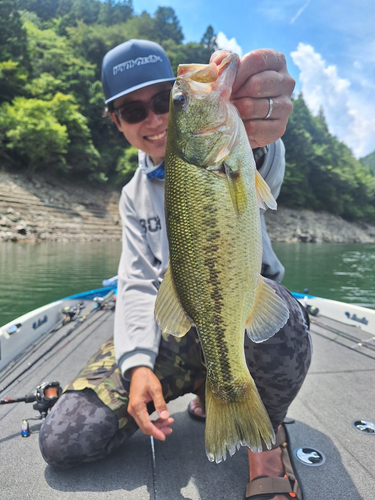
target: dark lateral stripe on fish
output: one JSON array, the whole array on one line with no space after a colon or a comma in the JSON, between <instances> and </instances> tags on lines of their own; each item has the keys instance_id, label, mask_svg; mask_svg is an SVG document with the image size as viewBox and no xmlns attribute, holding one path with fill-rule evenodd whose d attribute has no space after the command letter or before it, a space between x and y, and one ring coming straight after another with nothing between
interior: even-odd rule
<instances>
[{"instance_id":1,"label":"dark lateral stripe on fish","mask_svg":"<svg viewBox=\"0 0 375 500\"><path fill-rule=\"evenodd\" d=\"M221 236L220 229L217 228L216 209L212 206L204 206L203 224L212 229L205 234L206 246L205 256L203 262L208 271L210 290L210 296L213 302L213 313L211 319L210 329L212 330L212 338L210 338L209 345L204 345L204 352L215 351L217 355L213 355L213 359L217 359L218 365L215 370L215 379L219 376L220 380L214 380L219 384L221 388L226 385L226 381L228 382L232 381L232 375L229 358L227 354L228 350L225 333L226 331L226 326L223 320L222 313L224 305L224 298L222 294L222 283L220 277L220 271L217 267L217 257Z\"/></svg>"}]
</instances>

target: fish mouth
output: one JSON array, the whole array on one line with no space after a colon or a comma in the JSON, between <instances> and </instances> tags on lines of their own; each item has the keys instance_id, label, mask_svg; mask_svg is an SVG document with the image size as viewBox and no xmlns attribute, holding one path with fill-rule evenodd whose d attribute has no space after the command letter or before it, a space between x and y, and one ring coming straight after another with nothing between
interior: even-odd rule
<instances>
[{"instance_id":1,"label":"fish mouth","mask_svg":"<svg viewBox=\"0 0 375 500\"><path fill-rule=\"evenodd\" d=\"M165 130L159 134L151 135L144 136L145 139L152 142L156 142L160 140L165 138L167 135L167 130Z\"/></svg>"},{"instance_id":2,"label":"fish mouth","mask_svg":"<svg viewBox=\"0 0 375 500\"><path fill-rule=\"evenodd\" d=\"M223 59L219 66L212 62L208 64L182 64L178 66L177 73L177 78L187 78L190 80L198 83L211 84L217 81L225 71L229 68L232 73L236 74L238 68L239 58L237 54L231 53Z\"/></svg>"},{"instance_id":3,"label":"fish mouth","mask_svg":"<svg viewBox=\"0 0 375 500\"><path fill-rule=\"evenodd\" d=\"M188 84L193 94L208 94L214 88L220 91L221 98L227 101L230 99L232 88L237 72L239 64L239 55L231 53L224 58L218 66L214 63L204 64L183 64L178 66L177 73L177 81L185 80Z\"/></svg>"},{"instance_id":4,"label":"fish mouth","mask_svg":"<svg viewBox=\"0 0 375 500\"><path fill-rule=\"evenodd\" d=\"M177 78L187 78L192 81L205 84L212 83L216 81L218 77L218 66L214 63L210 63L208 64L182 64L178 66L177 74Z\"/></svg>"}]
</instances>

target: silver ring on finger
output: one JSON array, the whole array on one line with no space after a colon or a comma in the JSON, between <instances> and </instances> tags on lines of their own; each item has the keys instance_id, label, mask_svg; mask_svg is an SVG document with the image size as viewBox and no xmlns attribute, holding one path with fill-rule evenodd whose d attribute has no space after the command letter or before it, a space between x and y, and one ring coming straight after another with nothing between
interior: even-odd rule
<instances>
[{"instance_id":1,"label":"silver ring on finger","mask_svg":"<svg viewBox=\"0 0 375 500\"><path fill-rule=\"evenodd\" d=\"M264 120L266 120L270 118L272 114L273 110L274 102L272 98L268 97L267 97L269 105L269 108L267 113L265 117L264 116Z\"/></svg>"}]
</instances>

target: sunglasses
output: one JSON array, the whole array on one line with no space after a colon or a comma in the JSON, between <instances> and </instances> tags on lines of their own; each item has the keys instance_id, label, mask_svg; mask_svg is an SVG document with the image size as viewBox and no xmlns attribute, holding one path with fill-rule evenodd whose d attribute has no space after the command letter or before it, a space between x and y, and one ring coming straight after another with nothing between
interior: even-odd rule
<instances>
[{"instance_id":1,"label":"sunglasses","mask_svg":"<svg viewBox=\"0 0 375 500\"><path fill-rule=\"evenodd\" d=\"M169 110L169 103L171 88L160 92L153 97L149 103L144 103L140 101L132 101L114 110L115 113L118 119L121 119L130 124L139 123L147 118L150 109L156 114L166 114Z\"/></svg>"}]
</instances>

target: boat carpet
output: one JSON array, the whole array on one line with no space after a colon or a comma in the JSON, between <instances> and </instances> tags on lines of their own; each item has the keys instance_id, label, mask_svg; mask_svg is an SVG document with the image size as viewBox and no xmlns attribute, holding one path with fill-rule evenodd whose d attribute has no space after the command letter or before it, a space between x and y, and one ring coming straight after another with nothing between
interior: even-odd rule
<instances>
[{"instance_id":1,"label":"boat carpet","mask_svg":"<svg viewBox=\"0 0 375 500\"><path fill-rule=\"evenodd\" d=\"M30 420L31 436L21 438L21 420L37 415L30 404L22 403L0 406L0 473L2 498L9 500L35 499L40 500L62 499L93 500L102 499L147 500L169 500L188 499L193 500L242 499L248 478L246 449L242 449L224 463L212 464L206 458L204 447L204 424L189 419L186 410L191 394L168 404L170 411L175 419L174 432L165 442L155 442L153 456L150 438L138 432L130 439L125 449L118 451L107 459L66 471L59 471L45 464L39 452L38 433L41 420ZM307 466L295 460L305 493L305 500L373 500L375 488L375 435L360 432L351 424L361 419L375 422L375 359L361 353L365 350L352 347L356 342L343 339L331 329L347 330L337 322L323 327L322 317L312 323L313 361L304 385L287 415L295 421L288 426L292 450L308 447L318 450L326 457L322 466ZM102 311L60 343L56 349L33 367L4 393L0 397L23 396L44 381L59 381L62 387L74 376L102 343L111 335L113 327L113 312ZM60 335L64 335L72 325L66 325L25 361L20 370ZM15 371L0 383L1 388L14 376Z\"/></svg>"}]
</instances>

